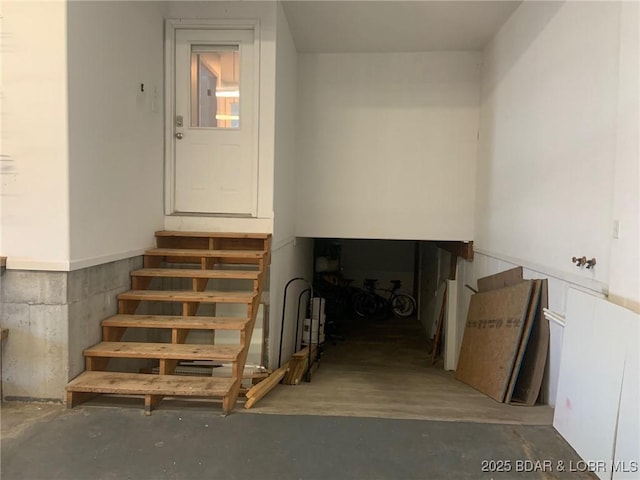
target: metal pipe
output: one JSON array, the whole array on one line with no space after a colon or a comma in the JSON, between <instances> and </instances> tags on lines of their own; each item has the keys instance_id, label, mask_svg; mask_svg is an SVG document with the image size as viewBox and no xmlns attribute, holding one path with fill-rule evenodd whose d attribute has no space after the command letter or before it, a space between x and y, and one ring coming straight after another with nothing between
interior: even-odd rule
<instances>
[{"instance_id":1,"label":"metal pipe","mask_svg":"<svg viewBox=\"0 0 640 480\"><path fill-rule=\"evenodd\" d=\"M543 308L543 312L545 317L549 320L561 326L561 327L565 327L565 317L562 315L550 310L546 308Z\"/></svg>"},{"instance_id":2,"label":"metal pipe","mask_svg":"<svg viewBox=\"0 0 640 480\"><path fill-rule=\"evenodd\" d=\"M284 329L284 327L286 308L287 290L292 283L299 280L304 281L309 287L311 291L311 298L313 298L313 288L311 284L307 280L302 277L295 277L288 281L284 288L284 292L282 308L282 313L280 334L279 345L278 368L280 368L281 364Z\"/></svg>"},{"instance_id":3,"label":"metal pipe","mask_svg":"<svg viewBox=\"0 0 640 480\"><path fill-rule=\"evenodd\" d=\"M297 312L296 323L296 328L294 340L294 352L298 352L298 342L299 328L300 308L302 296L306 293L311 292L311 288L307 288L303 290L302 290L298 298ZM308 312L308 308L307 306L307 310ZM306 315L305 313L305 317L306 319Z\"/></svg>"}]
</instances>

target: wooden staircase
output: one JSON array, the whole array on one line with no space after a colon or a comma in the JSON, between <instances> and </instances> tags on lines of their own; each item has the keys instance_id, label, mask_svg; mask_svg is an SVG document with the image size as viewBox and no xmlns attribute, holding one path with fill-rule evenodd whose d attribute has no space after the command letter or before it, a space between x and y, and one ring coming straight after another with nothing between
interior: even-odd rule
<instances>
[{"instance_id":1,"label":"wooden staircase","mask_svg":"<svg viewBox=\"0 0 640 480\"><path fill-rule=\"evenodd\" d=\"M102 321L103 341L84 351L86 370L67 385L67 407L71 408L100 394L143 395L145 400L145 413L149 414L165 396L208 397L221 398L223 414L228 414L234 409L240 389L242 378L263 289L266 268L270 262L270 234L242 234L162 231L156 233L157 248L148 250L144 256L144 268L131 273L132 290L118 295L118 314ZM176 368L179 362L205 360L232 364L231 377L198 377L176 375ZM234 330L239 332L239 345L225 345L185 343L191 330ZM159 374L108 371L111 358L152 359L157 363ZM127 329L161 329L171 331L171 341L166 343L121 341ZM182 315L153 315L136 313L145 302L167 302L171 305L178 305ZM229 280L240 280L251 287L241 291L207 290L209 280ZM246 305L246 314L238 317L215 316L215 306L224 303ZM191 279L190 290L162 290L150 288L165 279ZM213 316L197 316L200 304L212 304Z\"/></svg>"}]
</instances>

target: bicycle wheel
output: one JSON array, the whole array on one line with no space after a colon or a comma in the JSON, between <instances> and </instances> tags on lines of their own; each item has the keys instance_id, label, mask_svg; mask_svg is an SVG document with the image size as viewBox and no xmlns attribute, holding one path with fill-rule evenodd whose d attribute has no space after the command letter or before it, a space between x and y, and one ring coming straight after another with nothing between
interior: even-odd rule
<instances>
[{"instance_id":1,"label":"bicycle wheel","mask_svg":"<svg viewBox=\"0 0 640 480\"><path fill-rule=\"evenodd\" d=\"M416 309L416 303L412 296L405 294L400 293L393 296L391 303L392 311L395 316L399 318L405 318L410 316L414 314Z\"/></svg>"},{"instance_id":2,"label":"bicycle wheel","mask_svg":"<svg viewBox=\"0 0 640 480\"><path fill-rule=\"evenodd\" d=\"M364 291L360 291L355 293L352 299L354 312L360 317L366 317L372 314L375 310L375 304L374 300L370 294Z\"/></svg>"}]
</instances>

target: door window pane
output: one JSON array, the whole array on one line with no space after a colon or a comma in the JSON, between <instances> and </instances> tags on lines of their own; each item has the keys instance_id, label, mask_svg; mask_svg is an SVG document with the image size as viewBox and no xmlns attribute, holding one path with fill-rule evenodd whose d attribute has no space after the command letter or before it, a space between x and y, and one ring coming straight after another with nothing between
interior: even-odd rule
<instances>
[{"instance_id":1,"label":"door window pane","mask_svg":"<svg viewBox=\"0 0 640 480\"><path fill-rule=\"evenodd\" d=\"M239 70L239 46L208 46L192 45L191 50L191 115L190 123L191 127L214 128L240 128L240 118L239 99L240 95Z\"/></svg>"}]
</instances>

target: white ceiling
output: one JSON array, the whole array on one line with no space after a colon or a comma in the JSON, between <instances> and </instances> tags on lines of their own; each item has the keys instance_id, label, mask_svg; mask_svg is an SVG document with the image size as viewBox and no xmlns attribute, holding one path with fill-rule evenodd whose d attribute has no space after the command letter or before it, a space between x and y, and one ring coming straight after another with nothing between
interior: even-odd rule
<instances>
[{"instance_id":1,"label":"white ceiling","mask_svg":"<svg viewBox=\"0 0 640 480\"><path fill-rule=\"evenodd\" d=\"M362 52L406 52L444 50L481 50L522 1L430 1L426 0L410 1L310 1L284 1L283 5L298 52L325 53Z\"/></svg>"}]
</instances>

